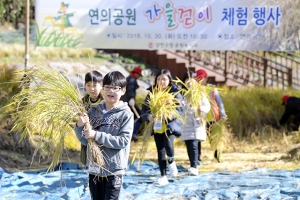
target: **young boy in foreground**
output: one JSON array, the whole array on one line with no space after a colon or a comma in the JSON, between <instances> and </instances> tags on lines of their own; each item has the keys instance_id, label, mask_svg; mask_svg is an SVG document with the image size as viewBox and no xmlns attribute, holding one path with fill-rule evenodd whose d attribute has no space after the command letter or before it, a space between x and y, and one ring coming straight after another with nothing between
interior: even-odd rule
<instances>
[{"instance_id":1,"label":"young boy in foreground","mask_svg":"<svg viewBox=\"0 0 300 200\"><path fill-rule=\"evenodd\" d=\"M120 192L125 171L127 167L130 148L130 143L132 135L134 121L133 114L127 104L119 100L126 90L126 79L123 74L117 71L113 71L104 76L103 83L102 96L105 99L96 105L91 105L88 113L84 113L80 116L75 128L76 136L82 144L87 145L87 139L92 139L97 142L104 158L105 163L103 167L97 166L88 159L89 186L92 199L118 199ZM90 122L92 129L82 129L87 122Z\"/></svg>"}]
</instances>

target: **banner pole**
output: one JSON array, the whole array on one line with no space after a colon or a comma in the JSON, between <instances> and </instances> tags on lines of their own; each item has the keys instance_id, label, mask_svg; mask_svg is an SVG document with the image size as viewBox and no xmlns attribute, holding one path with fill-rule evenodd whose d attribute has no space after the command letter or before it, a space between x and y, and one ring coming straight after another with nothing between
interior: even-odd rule
<instances>
[{"instance_id":1,"label":"banner pole","mask_svg":"<svg viewBox=\"0 0 300 200\"><path fill-rule=\"evenodd\" d=\"M30 6L30 0L26 0L26 14L25 31L25 58L24 56L25 60L25 69L26 71L29 57L29 30L30 22L29 24L30 18L29 19L30 13L30 9L29 4Z\"/></svg>"}]
</instances>

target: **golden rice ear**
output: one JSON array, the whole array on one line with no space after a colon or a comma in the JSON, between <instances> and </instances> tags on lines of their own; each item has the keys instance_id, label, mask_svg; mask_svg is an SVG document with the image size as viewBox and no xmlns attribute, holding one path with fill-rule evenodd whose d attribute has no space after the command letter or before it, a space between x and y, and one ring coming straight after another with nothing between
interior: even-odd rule
<instances>
[{"instance_id":1,"label":"golden rice ear","mask_svg":"<svg viewBox=\"0 0 300 200\"><path fill-rule=\"evenodd\" d=\"M142 137L143 135L142 140L142 145L140 150L138 154L138 158L139 162L143 163L145 159L145 154L147 153L148 149L149 141L153 132L153 128L154 122L149 122L145 127L143 130Z\"/></svg>"},{"instance_id":2,"label":"golden rice ear","mask_svg":"<svg viewBox=\"0 0 300 200\"><path fill-rule=\"evenodd\" d=\"M196 116L200 118L202 120L204 120L204 116L200 113L198 111L200 105L200 101L203 96L204 95L210 102L211 104L211 100L209 96L210 92L215 89L215 88L208 85L202 85L201 82L202 81L198 82L194 79L191 79L187 80L191 83L190 87L185 83L183 83L180 79L176 78L178 79L174 81L179 84L183 85L188 89L182 89L181 92L185 98L187 98L189 104L192 108L196 114Z\"/></svg>"},{"instance_id":3,"label":"golden rice ear","mask_svg":"<svg viewBox=\"0 0 300 200\"><path fill-rule=\"evenodd\" d=\"M152 115L157 116L158 118L158 116L165 120L170 120L174 118L177 118L182 121L182 117L181 116L176 109L181 106L181 102L176 98L175 97L176 94L170 92L171 86L167 88L162 90L159 88L153 88L152 93L149 93L149 101L146 103L149 107L151 111Z\"/></svg>"},{"instance_id":4,"label":"golden rice ear","mask_svg":"<svg viewBox=\"0 0 300 200\"><path fill-rule=\"evenodd\" d=\"M222 158L222 154L225 148L226 148L230 145L232 136L228 129L227 128L226 122L222 120L219 120L211 125L209 130L207 131L210 145L211 148L215 158L219 162L221 162Z\"/></svg>"},{"instance_id":5,"label":"golden rice ear","mask_svg":"<svg viewBox=\"0 0 300 200\"><path fill-rule=\"evenodd\" d=\"M72 82L63 74L59 71L48 66L37 65L25 71L19 71L20 74L26 74L29 82L13 99L12 107L16 105L16 115L17 117L11 130L21 132L22 136L21 140L28 136L39 136L43 142L47 142L51 144L50 146L53 153L53 158L49 168L50 169L56 166L59 162L64 149L64 142L69 130L74 131L70 126L74 126L78 118L78 113L82 113L85 112L85 107L81 99L81 95L79 90L73 86ZM88 144L92 147L91 151L96 151L94 159L100 166L103 162L97 157L101 155L99 148L97 147L90 140ZM41 146L37 146L37 150L39 150Z\"/></svg>"}]
</instances>

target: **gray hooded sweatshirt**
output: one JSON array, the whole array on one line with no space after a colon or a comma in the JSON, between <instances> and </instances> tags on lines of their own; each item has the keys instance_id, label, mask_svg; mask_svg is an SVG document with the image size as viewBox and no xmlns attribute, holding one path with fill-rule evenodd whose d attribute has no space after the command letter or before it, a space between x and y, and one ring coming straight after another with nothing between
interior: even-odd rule
<instances>
[{"instance_id":1,"label":"gray hooded sweatshirt","mask_svg":"<svg viewBox=\"0 0 300 200\"><path fill-rule=\"evenodd\" d=\"M133 114L127 104L127 103L120 101L116 106L109 110L105 112L105 99L98 104L91 106L87 114L88 114L92 128L92 129L96 131L95 141L97 142L104 158L105 164L103 168L91 163L87 158L88 172L92 174L99 176L120 175L124 175L127 168L130 149L130 143L133 131L134 121ZM87 139L82 135L83 127L76 127L75 129L76 135L78 139L82 144L87 145ZM88 157L90 157L89 154L89 150L87 151Z\"/></svg>"}]
</instances>

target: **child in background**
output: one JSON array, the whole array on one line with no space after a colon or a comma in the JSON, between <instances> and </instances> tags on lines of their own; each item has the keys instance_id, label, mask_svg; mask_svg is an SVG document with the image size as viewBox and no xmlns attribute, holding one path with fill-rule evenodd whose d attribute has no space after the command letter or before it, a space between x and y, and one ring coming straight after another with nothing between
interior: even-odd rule
<instances>
[{"instance_id":1,"label":"child in background","mask_svg":"<svg viewBox=\"0 0 300 200\"><path fill-rule=\"evenodd\" d=\"M85 74L85 88L87 93L82 99L85 105L86 110L87 110L91 107L89 106L92 105L99 104L103 99L101 95L101 93L103 77L101 73L95 70L92 71Z\"/></svg>"},{"instance_id":2,"label":"child in background","mask_svg":"<svg viewBox=\"0 0 300 200\"><path fill-rule=\"evenodd\" d=\"M102 86L103 77L101 73L95 70L92 71L85 74L85 88L87 93L82 99L83 102L87 111L88 111L91 105L95 105L100 103L102 100L101 92ZM87 146L83 144L81 144L80 161L81 159L82 164L86 165L87 151Z\"/></svg>"},{"instance_id":3,"label":"child in background","mask_svg":"<svg viewBox=\"0 0 300 200\"><path fill-rule=\"evenodd\" d=\"M124 95L121 98L122 101L127 102L133 113L134 113L133 109L135 109L138 114L140 115L140 110L138 106L136 104L136 91L139 87L137 80L138 79L142 76L142 69L139 67L135 67L131 72L129 76L126 78L127 82L126 91ZM140 117L137 121L136 119L140 116L136 116L136 114L134 114L135 119L133 137L132 135L132 140L136 142L138 141L138 132L139 128L142 123L142 119Z\"/></svg>"},{"instance_id":4,"label":"child in background","mask_svg":"<svg viewBox=\"0 0 300 200\"><path fill-rule=\"evenodd\" d=\"M127 168L130 149L130 143L132 135L134 121L133 114L127 104L120 100L121 96L125 93L127 81L123 74L117 71L112 71L105 75L103 82L102 96L105 99L98 104L91 106L87 113L81 114L75 128L76 136L82 144L87 145L88 143L87 139L92 139L97 142L102 153L105 164L101 167L88 160L89 186L91 195L91 199L98 200L103 199L118 199L120 192L124 175ZM93 129L84 129L83 127L89 121Z\"/></svg>"},{"instance_id":5,"label":"child in background","mask_svg":"<svg viewBox=\"0 0 300 200\"><path fill-rule=\"evenodd\" d=\"M283 104L285 106L285 110L280 119L279 122L280 125L284 125L289 119L292 115L293 116L293 120L291 124L290 125L289 130L296 131L300 130L299 129L300 121L300 106L299 108L300 102L300 98L293 96L286 95L282 97L282 106Z\"/></svg>"},{"instance_id":6,"label":"child in background","mask_svg":"<svg viewBox=\"0 0 300 200\"><path fill-rule=\"evenodd\" d=\"M154 138L158 154L158 162L161 174L161 178L158 179L158 185L165 185L169 183L166 174L167 163L166 158L166 154L168 157L169 170L171 176L177 176L178 172L176 164L174 160L174 140L175 136L169 129L173 130L178 128L181 129L181 127L174 127L179 125L175 122L176 118L172 121L168 122L162 121L162 130L158 131L158 130L154 131ZM172 77L170 71L166 69L163 69L156 75L154 85L148 89L151 93L153 88L160 87L161 89L165 89L171 86L170 93L175 93L179 91L178 87L172 83ZM145 102L142 106L141 114L142 113L143 120L153 122L156 116L152 116L150 109L147 105L147 103L149 100L149 95L146 96ZM182 95L178 92L175 97L182 101ZM176 109L181 113L182 111L181 107Z\"/></svg>"},{"instance_id":7,"label":"child in background","mask_svg":"<svg viewBox=\"0 0 300 200\"><path fill-rule=\"evenodd\" d=\"M226 115L224 106L220 95L217 89L214 85L210 84L208 85L215 88L209 93L210 98L209 100L211 104L211 112L208 113L206 117L207 125L207 130L210 131L210 129L211 125L215 123L216 121L221 120L226 121L227 119L227 115ZM199 82L200 80L203 85L207 85L207 74L205 70L201 69L200 69L196 71L196 75L195 79ZM202 166L201 153L201 142L199 141L198 151L199 153L198 161L198 165ZM215 159L219 162L220 162L220 160L218 156L218 152L219 151L215 150L214 155Z\"/></svg>"},{"instance_id":8,"label":"child in background","mask_svg":"<svg viewBox=\"0 0 300 200\"><path fill-rule=\"evenodd\" d=\"M198 163L198 145L199 141L203 140L203 135L206 135L206 122L205 118L201 119L196 115L195 110L190 107L189 100L184 96L183 105L183 118L185 119L185 123L182 126L182 131L181 140L185 142L190 163L189 175L197 176L198 174L197 161ZM204 116L209 112L210 108L210 104L204 93L201 99L199 99L199 114ZM183 81L188 87L192 87L191 82L195 77L195 73L189 71L185 77L184 75Z\"/></svg>"}]
</instances>

